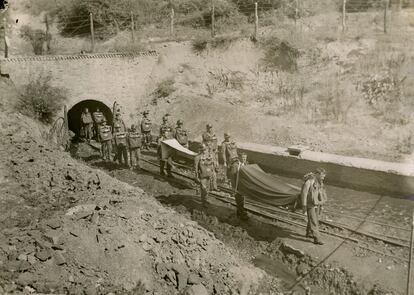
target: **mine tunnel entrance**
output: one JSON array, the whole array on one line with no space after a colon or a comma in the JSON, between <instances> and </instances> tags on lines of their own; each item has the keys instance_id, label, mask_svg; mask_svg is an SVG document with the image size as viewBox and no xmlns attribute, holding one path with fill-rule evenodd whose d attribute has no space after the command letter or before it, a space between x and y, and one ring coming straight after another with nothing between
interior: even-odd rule
<instances>
[{"instance_id":1,"label":"mine tunnel entrance","mask_svg":"<svg viewBox=\"0 0 414 295\"><path fill-rule=\"evenodd\" d=\"M101 102L97 100L83 100L72 107L68 112L68 119L69 129L75 133L78 138L80 134L81 124L81 115L84 109L87 108L91 114L98 109L103 113L105 117L108 124L112 125L113 117L112 111L108 106Z\"/></svg>"}]
</instances>

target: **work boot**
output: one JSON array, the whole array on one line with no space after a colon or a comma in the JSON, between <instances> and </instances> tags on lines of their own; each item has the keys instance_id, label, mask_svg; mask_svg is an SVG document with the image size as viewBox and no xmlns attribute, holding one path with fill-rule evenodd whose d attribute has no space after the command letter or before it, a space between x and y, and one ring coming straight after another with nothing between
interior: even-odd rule
<instances>
[{"instance_id":1,"label":"work boot","mask_svg":"<svg viewBox=\"0 0 414 295\"><path fill-rule=\"evenodd\" d=\"M324 244L321 240L315 239L314 242L314 244L319 245L324 245Z\"/></svg>"},{"instance_id":2,"label":"work boot","mask_svg":"<svg viewBox=\"0 0 414 295\"><path fill-rule=\"evenodd\" d=\"M237 211L237 218L243 221L247 221L249 218L246 212L244 211Z\"/></svg>"}]
</instances>

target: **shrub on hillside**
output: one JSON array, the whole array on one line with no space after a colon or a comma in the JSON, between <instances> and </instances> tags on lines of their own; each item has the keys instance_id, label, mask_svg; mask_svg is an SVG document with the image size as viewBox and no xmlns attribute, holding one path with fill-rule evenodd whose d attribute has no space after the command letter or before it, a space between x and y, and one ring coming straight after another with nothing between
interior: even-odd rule
<instances>
[{"instance_id":1,"label":"shrub on hillside","mask_svg":"<svg viewBox=\"0 0 414 295\"><path fill-rule=\"evenodd\" d=\"M201 36L192 41L192 48L195 53L200 53L207 49L207 47L209 43L209 37Z\"/></svg>"},{"instance_id":2,"label":"shrub on hillside","mask_svg":"<svg viewBox=\"0 0 414 295\"><path fill-rule=\"evenodd\" d=\"M60 111L67 98L67 94L64 89L52 86L50 81L51 77L49 76L40 76L32 80L26 85L25 85L16 105L16 109L24 114L34 118L44 123L52 123L58 111Z\"/></svg>"},{"instance_id":3,"label":"shrub on hillside","mask_svg":"<svg viewBox=\"0 0 414 295\"><path fill-rule=\"evenodd\" d=\"M159 99L165 98L170 96L170 95L176 91L176 89L174 86L175 81L172 78L168 78L160 82L156 88L153 93L153 98L152 103L153 105L157 105Z\"/></svg>"},{"instance_id":4,"label":"shrub on hillside","mask_svg":"<svg viewBox=\"0 0 414 295\"><path fill-rule=\"evenodd\" d=\"M36 55L42 55L44 52L44 44L52 39L50 34L46 34L43 30L37 29L32 29L29 25L25 25L21 28L20 33L21 37L25 40L30 42L32 46L33 50Z\"/></svg>"},{"instance_id":5,"label":"shrub on hillside","mask_svg":"<svg viewBox=\"0 0 414 295\"><path fill-rule=\"evenodd\" d=\"M292 72L296 71L298 67L297 63L297 59L302 55L298 48L290 42L286 40L282 40L275 36L272 36L265 39L261 42L261 45L265 51L265 55L262 61L267 67L273 70L281 70L285 71Z\"/></svg>"}]
</instances>

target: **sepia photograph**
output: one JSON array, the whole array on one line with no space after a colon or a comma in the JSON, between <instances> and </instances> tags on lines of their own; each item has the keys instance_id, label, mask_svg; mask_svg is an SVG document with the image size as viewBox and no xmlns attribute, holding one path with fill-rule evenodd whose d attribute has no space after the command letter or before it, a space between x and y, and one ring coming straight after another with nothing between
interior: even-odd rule
<instances>
[{"instance_id":1,"label":"sepia photograph","mask_svg":"<svg viewBox=\"0 0 414 295\"><path fill-rule=\"evenodd\" d=\"M414 0L0 0L0 294L136 295L414 295Z\"/></svg>"}]
</instances>

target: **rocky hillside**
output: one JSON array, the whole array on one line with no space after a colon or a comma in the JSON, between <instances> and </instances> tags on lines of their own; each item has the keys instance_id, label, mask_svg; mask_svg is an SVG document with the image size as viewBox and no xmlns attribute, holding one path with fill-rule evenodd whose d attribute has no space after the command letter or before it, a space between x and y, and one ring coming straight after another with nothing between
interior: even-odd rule
<instances>
[{"instance_id":1,"label":"rocky hillside","mask_svg":"<svg viewBox=\"0 0 414 295\"><path fill-rule=\"evenodd\" d=\"M259 287L268 291L277 287L262 271L234 256L225 245L196 223L188 220L169 209L165 209L149 195L138 189L116 180L104 173L81 164L43 139L45 129L30 119L11 110L4 91L13 92L13 85L2 80L2 84L0 169L1 173L0 280L0 293L23 291L45 293L96 294L121 293L140 294L177 294L184 291L188 294L254 294ZM10 94L9 99L17 99Z\"/></svg>"}]
</instances>

